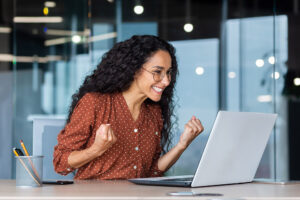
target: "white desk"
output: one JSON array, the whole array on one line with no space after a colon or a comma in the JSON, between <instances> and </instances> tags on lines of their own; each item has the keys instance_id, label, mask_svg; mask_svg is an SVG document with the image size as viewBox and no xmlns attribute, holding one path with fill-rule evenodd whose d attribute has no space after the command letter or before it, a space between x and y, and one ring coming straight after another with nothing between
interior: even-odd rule
<instances>
[{"instance_id":1,"label":"white desk","mask_svg":"<svg viewBox=\"0 0 300 200\"><path fill-rule=\"evenodd\" d=\"M241 184L221 186L196 188L167 187L151 186L145 186L137 185L124 181L77 181L73 184L69 185L43 185L43 187L37 188L31 188L15 187L15 180L0 180L0 199L40 199L44 200L53 199L83 199L87 200L92 199L94 200L99 199L108 199L112 200L119 199L125 200L134 199L145 199L149 200L160 199L227 199L256 199L260 200L264 199L271 200L277 200L281 199L288 200L300 199L300 184L281 185L273 184L263 184L259 183ZM173 192L176 191L190 191L198 193L220 193L224 196L214 197L201 197L197 196L191 197L176 197L167 195L168 192Z\"/></svg>"}]
</instances>

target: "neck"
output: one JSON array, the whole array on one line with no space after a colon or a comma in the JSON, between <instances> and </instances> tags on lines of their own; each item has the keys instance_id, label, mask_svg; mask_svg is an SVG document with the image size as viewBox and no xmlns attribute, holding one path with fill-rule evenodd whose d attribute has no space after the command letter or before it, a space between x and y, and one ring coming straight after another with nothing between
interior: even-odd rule
<instances>
[{"instance_id":1,"label":"neck","mask_svg":"<svg viewBox=\"0 0 300 200\"><path fill-rule=\"evenodd\" d=\"M129 89L123 92L122 92L124 99L125 99L128 106L131 112L131 113L138 112L139 112L140 109L142 104L147 98L146 96L140 93L136 92L133 90L129 88Z\"/></svg>"}]
</instances>

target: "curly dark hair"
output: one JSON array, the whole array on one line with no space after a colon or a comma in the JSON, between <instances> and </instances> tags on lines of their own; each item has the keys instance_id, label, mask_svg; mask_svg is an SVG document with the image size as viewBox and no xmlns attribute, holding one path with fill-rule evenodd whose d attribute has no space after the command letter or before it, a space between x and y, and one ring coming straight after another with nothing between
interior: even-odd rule
<instances>
[{"instance_id":1,"label":"curly dark hair","mask_svg":"<svg viewBox=\"0 0 300 200\"><path fill-rule=\"evenodd\" d=\"M113 93L126 91L130 86L134 79L134 75L139 72L142 66L153 54L159 50L167 51L171 57L172 67L171 81L168 87L165 89L159 102L154 102L148 98L145 102L147 104L159 104L161 108L163 121L162 136L161 144L163 148L163 152L165 153L165 147L167 151L171 143L171 128L172 130L171 118L177 119L173 115L174 109L173 94L177 76L178 74L178 70L177 61L175 55L175 49L172 45L156 36L148 35L135 35L129 39L115 44L112 49L103 55L102 60L92 74L86 77L85 80L77 92L72 97L72 103L70 107L67 122L69 122L74 109L78 102L85 94L90 92L109 93Z\"/></svg>"}]
</instances>

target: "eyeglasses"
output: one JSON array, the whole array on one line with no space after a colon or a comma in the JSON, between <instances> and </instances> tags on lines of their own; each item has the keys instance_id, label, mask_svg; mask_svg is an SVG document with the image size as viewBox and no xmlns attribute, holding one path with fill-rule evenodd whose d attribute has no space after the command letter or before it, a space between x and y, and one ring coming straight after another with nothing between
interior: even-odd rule
<instances>
[{"instance_id":1,"label":"eyeglasses","mask_svg":"<svg viewBox=\"0 0 300 200\"><path fill-rule=\"evenodd\" d=\"M149 71L142 67L142 69L152 74L153 76L154 81L159 82L164 79L165 76L167 76L168 80L171 81L172 70L169 70L165 73L161 72L163 71L158 69L154 71L153 72Z\"/></svg>"}]
</instances>

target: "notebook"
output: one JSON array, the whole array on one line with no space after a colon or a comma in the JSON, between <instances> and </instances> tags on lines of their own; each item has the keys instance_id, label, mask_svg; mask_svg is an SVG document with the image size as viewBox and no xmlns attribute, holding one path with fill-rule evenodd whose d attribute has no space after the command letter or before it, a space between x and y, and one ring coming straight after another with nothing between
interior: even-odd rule
<instances>
[{"instance_id":1,"label":"notebook","mask_svg":"<svg viewBox=\"0 0 300 200\"><path fill-rule=\"evenodd\" d=\"M216 118L212 129L198 166L194 175L163 177L128 179L135 184L152 185L177 186L193 187L197 187L219 185L241 183L252 182L275 123L278 114L257 113L249 112L241 112L219 111Z\"/></svg>"}]
</instances>

